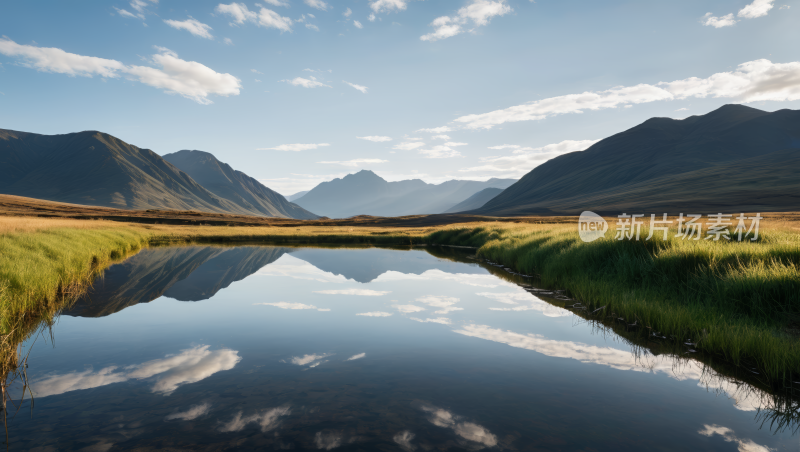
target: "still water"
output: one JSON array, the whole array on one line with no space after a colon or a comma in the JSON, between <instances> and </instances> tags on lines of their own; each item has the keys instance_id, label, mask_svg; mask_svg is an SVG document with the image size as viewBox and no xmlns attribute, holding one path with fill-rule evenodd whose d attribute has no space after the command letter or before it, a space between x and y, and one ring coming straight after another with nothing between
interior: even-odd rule
<instances>
[{"instance_id":1,"label":"still water","mask_svg":"<svg viewBox=\"0 0 800 452\"><path fill-rule=\"evenodd\" d=\"M90 294L62 315L51 333L26 342L35 405L26 402L9 423L11 450L308 450L427 451L431 450L740 451L798 450L798 439L788 430L761 426L770 401L761 391L719 375L699 362L666 354L654 355L560 307L564 303L532 292L465 252L451 249L412 250L194 246L147 249L106 271Z\"/></svg>"}]
</instances>

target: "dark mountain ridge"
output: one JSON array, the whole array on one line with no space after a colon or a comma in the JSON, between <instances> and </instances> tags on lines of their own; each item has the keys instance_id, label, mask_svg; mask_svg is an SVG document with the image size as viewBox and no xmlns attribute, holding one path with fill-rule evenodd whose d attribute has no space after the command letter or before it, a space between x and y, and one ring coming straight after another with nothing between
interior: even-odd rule
<instances>
[{"instance_id":1,"label":"dark mountain ridge","mask_svg":"<svg viewBox=\"0 0 800 452\"><path fill-rule=\"evenodd\" d=\"M270 215L236 203L238 198L231 199L212 193L187 174L151 150L138 148L108 134L96 131L88 131L59 135L44 135L0 129L0 193L69 203L128 209L197 210L208 212L248 215ZM271 216L289 216L275 214Z\"/></svg>"},{"instance_id":2,"label":"dark mountain ridge","mask_svg":"<svg viewBox=\"0 0 800 452\"><path fill-rule=\"evenodd\" d=\"M484 215L577 214L584 210L611 213L634 209L654 209L725 208L739 211L752 209L765 211L800 210L800 177L796 176L800 168L800 111L782 110L770 113L741 105L727 105L705 115L678 120L667 118L652 118L635 127L600 141L586 150L559 156L535 168L518 182L480 208L470 212Z\"/></svg>"},{"instance_id":3,"label":"dark mountain ridge","mask_svg":"<svg viewBox=\"0 0 800 452\"><path fill-rule=\"evenodd\" d=\"M202 186L214 194L221 198L233 201L238 205L252 212L253 215L261 215L273 217L285 217L299 219L315 219L317 216L288 201L280 194L268 188L253 178L240 171L234 170L228 165L220 161L213 155L207 152L192 150L183 150L175 153L163 155L164 159L189 175Z\"/></svg>"}]
</instances>

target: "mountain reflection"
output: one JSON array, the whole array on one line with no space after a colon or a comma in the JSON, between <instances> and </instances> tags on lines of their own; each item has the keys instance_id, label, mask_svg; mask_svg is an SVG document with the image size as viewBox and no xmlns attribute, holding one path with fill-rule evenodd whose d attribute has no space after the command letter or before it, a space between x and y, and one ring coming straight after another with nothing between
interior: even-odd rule
<instances>
[{"instance_id":1,"label":"mountain reflection","mask_svg":"<svg viewBox=\"0 0 800 452\"><path fill-rule=\"evenodd\" d=\"M201 301L212 297L220 290L226 288L232 283L243 279L283 256L290 249L279 247L206 247L190 246L147 249L118 264L109 267L95 283L91 290L63 313L70 316L91 317L105 316L139 303L146 303L163 296L183 301Z\"/></svg>"},{"instance_id":2,"label":"mountain reflection","mask_svg":"<svg viewBox=\"0 0 800 452\"><path fill-rule=\"evenodd\" d=\"M138 365L122 367L110 366L97 371L88 370L81 372L51 375L32 382L33 393L38 397L43 397L61 394L75 390L88 389L126 381L133 379L144 379L156 377L151 392L168 395L181 385L200 381L218 372L232 369L241 359L237 351L228 349L210 351L208 344L184 350L175 355L169 355L164 358L152 360Z\"/></svg>"}]
</instances>

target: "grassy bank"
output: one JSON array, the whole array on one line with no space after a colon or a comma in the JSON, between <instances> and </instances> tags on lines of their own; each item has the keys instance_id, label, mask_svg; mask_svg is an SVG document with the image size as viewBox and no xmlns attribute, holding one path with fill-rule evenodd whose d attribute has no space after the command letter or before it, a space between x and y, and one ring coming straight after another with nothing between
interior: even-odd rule
<instances>
[{"instance_id":1,"label":"grassy bank","mask_svg":"<svg viewBox=\"0 0 800 452\"><path fill-rule=\"evenodd\" d=\"M753 368L777 381L800 374L800 245L800 232L793 223L762 227L761 240L751 243L670 240L642 242L620 242L608 238L586 244L578 239L576 225L550 224L478 223L422 228L354 227L246 227L145 225L95 221L0 218L0 309L6 349L19 341L31 322L45 320L85 286L108 264L149 244L189 242L212 243L261 242L282 243L366 243L380 245L401 245L431 243L478 247L478 255L541 278L541 285L568 290L572 296L595 308L605 306L604 315L624 318L679 340L691 339L701 349L723 355L727 361Z\"/></svg>"},{"instance_id":2,"label":"grassy bank","mask_svg":"<svg viewBox=\"0 0 800 452\"><path fill-rule=\"evenodd\" d=\"M676 239L644 241L619 241L608 238L585 244L580 240L574 227L555 226L551 227L494 227L456 228L434 232L430 239L437 243L478 246L480 256L512 267L523 273L538 275L543 286L567 289L573 297L596 309L604 306L603 315L618 317L680 340L691 340L699 349L720 354L733 363L757 369L773 378L787 379L800 373L800 235L791 226L764 229L758 242L740 242L687 241Z\"/></svg>"}]
</instances>

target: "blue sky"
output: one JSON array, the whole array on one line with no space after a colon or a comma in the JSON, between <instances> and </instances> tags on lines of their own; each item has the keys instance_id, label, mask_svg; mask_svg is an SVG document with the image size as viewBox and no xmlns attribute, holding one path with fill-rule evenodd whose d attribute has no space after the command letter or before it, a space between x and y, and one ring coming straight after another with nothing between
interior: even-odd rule
<instances>
[{"instance_id":1,"label":"blue sky","mask_svg":"<svg viewBox=\"0 0 800 452\"><path fill-rule=\"evenodd\" d=\"M0 15L0 128L47 134L100 130L163 155L183 149L205 150L285 195L312 188L316 183L367 168L390 180L420 178L432 183L454 178L484 180L491 177L518 177L555 155L580 149L655 116L679 118L706 113L726 103L744 103L767 111L800 107L800 5L796 0L690 1L656 2L629 1L481 0L276 0L253 2L150 0L108 0L73 2L4 2Z\"/></svg>"}]
</instances>

